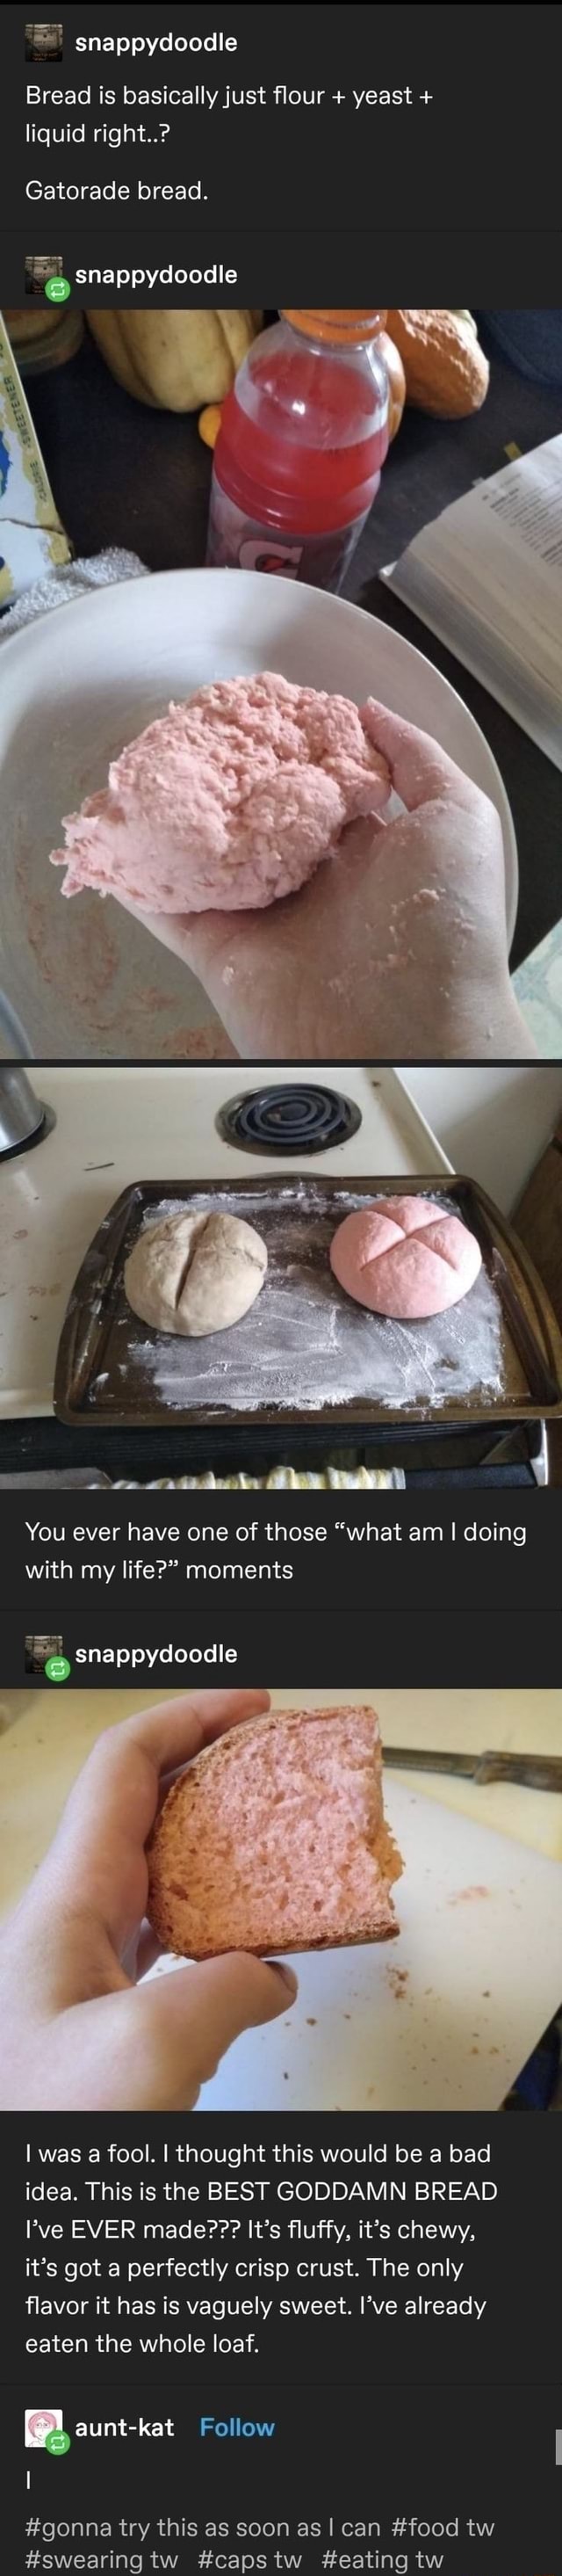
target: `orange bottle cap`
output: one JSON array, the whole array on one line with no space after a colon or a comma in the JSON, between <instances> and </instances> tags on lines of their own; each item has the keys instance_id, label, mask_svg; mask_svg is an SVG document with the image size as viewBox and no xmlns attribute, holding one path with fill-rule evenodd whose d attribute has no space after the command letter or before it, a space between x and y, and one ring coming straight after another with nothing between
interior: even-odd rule
<instances>
[{"instance_id":1,"label":"orange bottle cap","mask_svg":"<svg viewBox=\"0 0 562 2576\"><path fill-rule=\"evenodd\" d=\"M282 315L293 327L318 340L341 345L359 345L373 338L385 327L388 308L379 310L342 309L336 308L293 309L283 308Z\"/></svg>"}]
</instances>

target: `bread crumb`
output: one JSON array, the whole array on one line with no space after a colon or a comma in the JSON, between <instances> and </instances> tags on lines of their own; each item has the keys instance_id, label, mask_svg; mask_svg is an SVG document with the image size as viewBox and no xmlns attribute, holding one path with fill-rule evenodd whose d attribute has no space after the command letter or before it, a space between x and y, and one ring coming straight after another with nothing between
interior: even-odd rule
<instances>
[{"instance_id":1,"label":"bread crumb","mask_svg":"<svg viewBox=\"0 0 562 2576\"><path fill-rule=\"evenodd\" d=\"M481 1899L488 1899L490 1892L485 1886L477 1885L464 1888L456 1892L446 1900L449 1905Z\"/></svg>"}]
</instances>

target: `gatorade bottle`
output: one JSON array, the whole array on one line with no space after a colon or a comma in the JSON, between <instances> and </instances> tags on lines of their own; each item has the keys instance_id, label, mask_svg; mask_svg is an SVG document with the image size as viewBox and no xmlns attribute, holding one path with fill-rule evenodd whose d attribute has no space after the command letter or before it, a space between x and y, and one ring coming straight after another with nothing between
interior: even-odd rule
<instances>
[{"instance_id":1,"label":"gatorade bottle","mask_svg":"<svg viewBox=\"0 0 562 2576\"><path fill-rule=\"evenodd\" d=\"M285 311L278 323L257 337L224 404L219 435L214 454L207 553L207 564L268 571L338 592L375 497L388 445L388 379L376 337L386 322L386 311Z\"/></svg>"}]
</instances>

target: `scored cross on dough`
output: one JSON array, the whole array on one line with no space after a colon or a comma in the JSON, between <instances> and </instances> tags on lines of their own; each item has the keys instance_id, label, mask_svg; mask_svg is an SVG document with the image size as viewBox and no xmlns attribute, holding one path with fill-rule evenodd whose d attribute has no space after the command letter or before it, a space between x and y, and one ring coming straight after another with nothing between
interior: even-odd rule
<instances>
[{"instance_id":1,"label":"scored cross on dough","mask_svg":"<svg viewBox=\"0 0 562 2576\"><path fill-rule=\"evenodd\" d=\"M358 1303L383 1317L406 1321L423 1320L446 1311L468 1293L481 1269L481 1252L476 1238L457 1216L418 1196L396 1196L350 1214L338 1228L330 1248L330 1265L341 1287Z\"/></svg>"},{"instance_id":2,"label":"scored cross on dough","mask_svg":"<svg viewBox=\"0 0 562 2576\"><path fill-rule=\"evenodd\" d=\"M267 1268L267 1250L258 1232L243 1219L213 1211L171 1215L141 1232L124 1268L124 1287L128 1303L141 1320L157 1331L187 1337L202 1337L236 1324L250 1310L262 1287Z\"/></svg>"}]
</instances>

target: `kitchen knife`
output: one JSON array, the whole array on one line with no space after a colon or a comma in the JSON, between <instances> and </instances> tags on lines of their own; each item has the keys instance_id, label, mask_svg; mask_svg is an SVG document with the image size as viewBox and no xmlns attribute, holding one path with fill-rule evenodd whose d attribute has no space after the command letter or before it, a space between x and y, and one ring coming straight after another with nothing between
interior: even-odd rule
<instances>
[{"instance_id":1,"label":"kitchen knife","mask_svg":"<svg viewBox=\"0 0 562 2576\"><path fill-rule=\"evenodd\" d=\"M384 1745L383 1755L385 1766L467 1778L480 1787L499 1782L511 1782L530 1788L562 1794L562 1757L527 1754L510 1754L488 1750L481 1753L468 1754Z\"/></svg>"}]
</instances>

